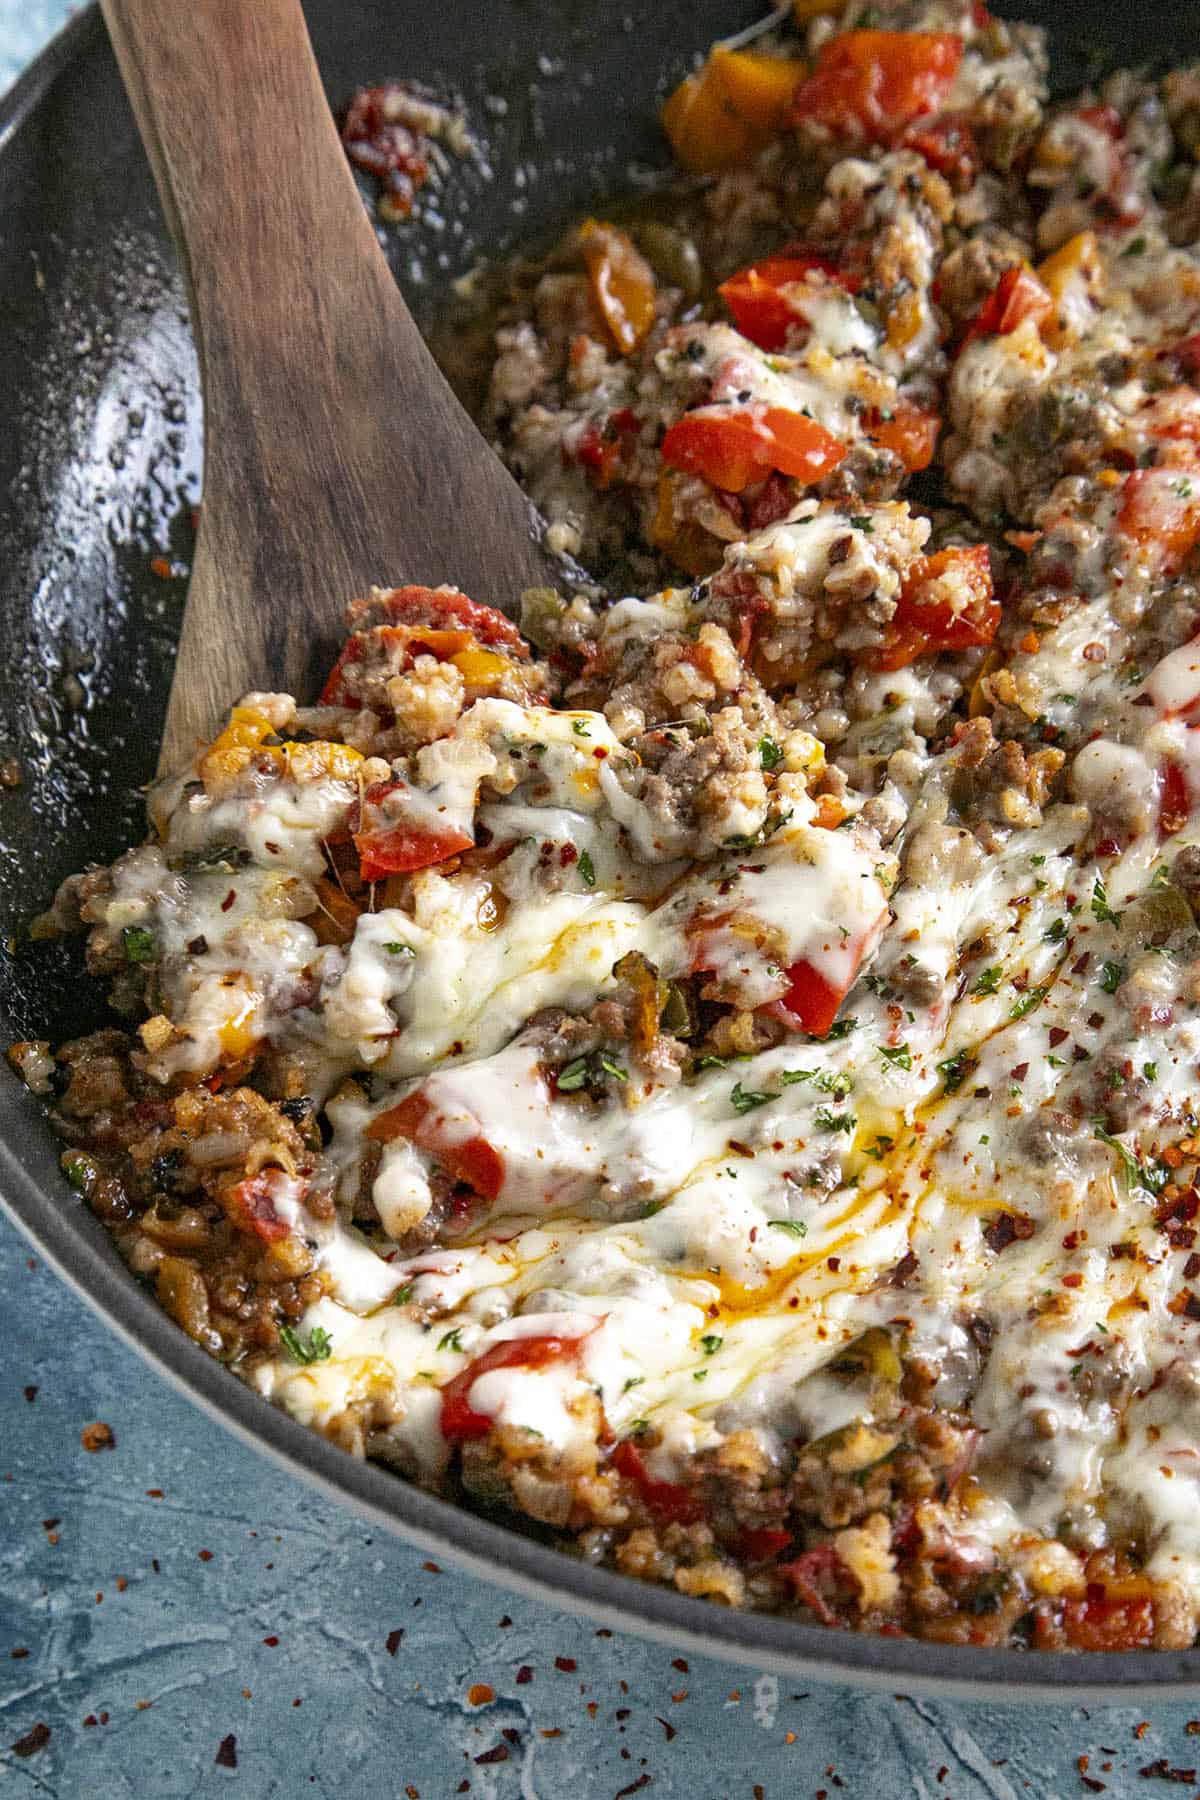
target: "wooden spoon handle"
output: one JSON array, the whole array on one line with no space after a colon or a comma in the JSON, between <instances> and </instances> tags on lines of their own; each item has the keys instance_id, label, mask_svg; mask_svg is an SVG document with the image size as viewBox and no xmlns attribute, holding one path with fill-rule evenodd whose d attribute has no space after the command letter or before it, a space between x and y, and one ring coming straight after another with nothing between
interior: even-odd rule
<instances>
[{"instance_id":1,"label":"wooden spoon handle","mask_svg":"<svg viewBox=\"0 0 1200 1800\"><path fill-rule=\"evenodd\" d=\"M453 581L480 598L511 606L522 587L548 578L530 510L439 374L387 268L344 156L296 0L103 0L103 10L188 280L205 399L205 485L202 524L160 766L186 759L232 699L249 687L282 686L307 695L339 632L346 601L372 583Z\"/></svg>"}]
</instances>

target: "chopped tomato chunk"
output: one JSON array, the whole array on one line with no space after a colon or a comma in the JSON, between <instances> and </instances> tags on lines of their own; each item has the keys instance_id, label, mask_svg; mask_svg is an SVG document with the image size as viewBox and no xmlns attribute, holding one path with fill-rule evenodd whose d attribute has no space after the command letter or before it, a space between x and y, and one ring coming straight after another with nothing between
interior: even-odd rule
<instances>
[{"instance_id":1,"label":"chopped tomato chunk","mask_svg":"<svg viewBox=\"0 0 1200 1800\"><path fill-rule=\"evenodd\" d=\"M1154 1606L1149 1595L1110 1595L1103 1583L1089 1583L1083 1600L1068 1600L1064 1608L1063 1626L1069 1641L1075 1649L1094 1651L1113 1651L1149 1647L1153 1644L1154 1624Z\"/></svg>"},{"instance_id":2,"label":"chopped tomato chunk","mask_svg":"<svg viewBox=\"0 0 1200 1800\"><path fill-rule=\"evenodd\" d=\"M902 669L921 655L991 644L1000 621L1000 604L994 597L989 554L984 544L966 548L951 548L914 561L906 577L896 611L889 625L889 643L871 657L875 667L887 670Z\"/></svg>"},{"instance_id":3,"label":"chopped tomato chunk","mask_svg":"<svg viewBox=\"0 0 1200 1800\"><path fill-rule=\"evenodd\" d=\"M844 983L832 981L809 961L802 959L787 968L788 989L779 1003L795 1022L796 1028L820 1039L827 1036L835 1021L838 1010L857 972L861 959L861 952Z\"/></svg>"},{"instance_id":4,"label":"chopped tomato chunk","mask_svg":"<svg viewBox=\"0 0 1200 1800\"><path fill-rule=\"evenodd\" d=\"M640 1453L631 1439L626 1438L617 1445L610 1460L618 1472L635 1486L648 1511L661 1523L696 1523L703 1515L702 1500L695 1490L680 1484L656 1479L651 1476Z\"/></svg>"},{"instance_id":5,"label":"chopped tomato chunk","mask_svg":"<svg viewBox=\"0 0 1200 1800\"><path fill-rule=\"evenodd\" d=\"M380 809L381 802L390 794L403 789L404 783L384 780L369 787L363 797L359 829L353 831L353 840L360 859L360 872L363 880L369 882L435 865L474 845L474 838L458 826L450 822L433 825L401 819L392 823Z\"/></svg>"},{"instance_id":6,"label":"chopped tomato chunk","mask_svg":"<svg viewBox=\"0 0 1200 1800\"><path fill-rule=\"evenodd\" d=\"M481 1135L462 1137L442 1134L436 1104L419 1088L367 1125L364 1135L371 1140L386 1143L402 1137L422 1148L455 1178L487 1200L497 1199L503 1185L505 1173L502 1155Z\"/></svg>"},{"instance_id":7,"label":"chopped tomato chunk","mask_svg":"<svg viewBox=\"0 0 1200 1800\"><path fill-rule=\"evenodd\" d=\"M782 1527L744 1528L737 1541L738 1554L748 1562L762 1563L774 1560L792 1545L794 1533Z\"/></svg>"},{"instance_id":8,"label":"chopped tomato chunk","mask_svg":"<svg viewBox=\"0 0 1200 1800\"><path fill-rule=\"evenodd\" d=\"M272 1195L272 1172L265 1170L221 1191L221 1202L231 1222L240 1230L252 1233L267 1242L276 1242L288 1236L288 1223L277 1212Z\"/></svg>"},{"instance_id":9,"label":"chopped tomato chunk","mask_svg":"<svg viewBox=\"0 0 1200 1800\"><path fill-rule=\"evenodd\" d=\"M392 623L443 629L464 628L489 647L504 646L526 660L529 656L529 649L514 623L496 609L473 600L456 590L431 589L419 586L407 586L391 590L382 600Z\"/></svg>"},{"instance_id":10,"label":"chopped tomato chunk","mask_svg":"<svg viewBox=\"0 0 1200 1800\"><path fill-rule=\"evenodd\" d=\"M625 356L632 352L647 334L655 318L656 283L653 271L628 234L612 225L592 219L581 227L581 244L593 297L616 348Z\"/></svg>"},{"instance_id":11,"label":"chopped tomato chunk","mask_svg":"<svg viewBox=\"0 0 1200 1800\"><path fill-rule=\"evenodd\" d=\"M828 1543L814 1547L789 1563L778 1565L778 1572L791 1582L799 1599L811 1610L823 1625L830 1627L840 1624L838 1618L820 1591L818 1582L834 1583L843 1572L840 1559L832 1544Z\"/></svg>"},{"instance_id":12,"label":"chopped tomato chunk","mask_svg":"<svg viewBox=\"0 0 1200 1800\"><path fill-rule=\"evenodd\" d=\"M636 434L640 422L632 409L626 407L616 411L603 420L589 419L572 449L563 448L564 463L574 461L588 469L597 488L602 491L607 490L611 484L616 466L621 456L624 439Z\"/></svg>"},{"instance_id":13,"label":"chopped tomato chunk","mask_svg":"<svg viewBox=\"0 0 1200 1800\"><path fill-rule=\"evenodd\" d=\"M1175 571L1200 540L1200 470L1193 472L1177 468L1135 470L1126 480L1122 504L1117 521L1118 529L1144 546L1158 548L1164 571Z\"/></svg>"},{"instance_id":14,"label":"chopped tomato chunk","mask_svg":"<svg viewBox=\"0 0 1200 1800\"><path fill-rule=\"evenodd\" d=\"M839 464L846 454L844 446L817 422L779 407L736 410L701 408L687 414L668 430L662 445L663 460L670 466L699 477L727 492L740 493L754 481L776 471L809 482L817 482Z\"/></svg>"},{"instance_id":15,"label":"chopped tomato chunk","mask_svg":"<svg viewBox=\"0 0 1200 1800\"><path fill-rule=\"evenodd\" d=\"M480 1377L495 1369L518 1367L538 1369L560 1360L572 1361L578 1358L582 1337L566 1338L547 1335L508 1339L491 1346L441 1389L441 1428L443 1436L450 1442L485 1437L495 1423L490 1415L475 1412L470 1405L471 1389Z\"/></svg>"},{"instance_id":16,"label":"chopped tomato chunk","mask_svg":"<svg viewBox=\"0 0 1200 1800\"><path fill-rule=\"evenodd\" d=\"M770 257L742 270L721 285L718 290L740 332L765 351L783 349L791 329L806 323L802 305L793 304L792 289L809 282L814 273L852 293L862 284L859 277L842 273L826 255L798 251Z\"/></svg>"},{"instance_id":17,"label":"chopped tomato chunk","mask_svg":"<svg viewBox=\"0 0 1200 1800\"><path fill-rule=\"evenodd\" d=\"M1160 838L1170 837L1184 828L1191 816L1192 802L1185 773L1178 763L1172 760L1166 762L1163 768L1159 796L1159 810L1158 827Z\"/></svg>"},{"instance_id":18,"label":"chopped tomato chunk","mask_svg":"<svg viewBox=\"0 0 1200 1800\"><path fill-rule=\"evenodd\" d=\"M909 473L916 473L929 467L935 451L940 428L940 419L936 413L909 406L897 407L889 419L877 416L867 429L871 440L894 452L900 457Z\"/></svg>"},{"instance_id":19,"label":"chopped tomato chunk","mask_svg":"<svg viewBox=\"0 0 1200 1800\"><path fill-rule=\"evenodd\" d=\"M828 40L821 50L815 71L795 90L791 112L793 124L814 123L836 134L865 136L870 142L892 142L909 124L940 110L951 88L962 57L963 41L957 34L942 32L896 32L867 29L844 32Z\"/></svg>"},{"instance_id":20,"label":"chopped tomato chunk","mask_svg":"<svg viewBox=\"0 0 1200 1800\"><path fill-rule=\"evenodd\" d=\"M1004 336L1014 331L1029 317L1040 323L1054 312L1054 301L1049 291L1027 267L1017 266L1004 271L996 288L967 328L963 345L984 336Z\"/></svg>"}]
</instances>

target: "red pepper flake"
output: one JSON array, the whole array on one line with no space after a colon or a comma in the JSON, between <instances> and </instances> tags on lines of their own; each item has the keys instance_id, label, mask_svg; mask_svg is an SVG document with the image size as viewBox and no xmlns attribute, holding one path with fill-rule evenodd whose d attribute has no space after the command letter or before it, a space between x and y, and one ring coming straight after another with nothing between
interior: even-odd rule
<instances>
[{"instance_id":1,"label":"red pepper flake","mask_svg":"<svg viewBox=\"0 0 1200 1800\"><path fill-rule=\"evenodd\" d=\"M98 1722L97 1718L95 1714L88 1714L82 1722L83 1728L93 1728L97 1726Z\"/></svg>"},{"instance_id":2,"label":"red pepper flake","mask_svg":"<svg viewBox=\"0 0 1200 1800\"><path fill-rule=\"evenodd\" d=\"M513 1621L509 1615L505 1615L498 1621L498 1628L503 1629L511 1628Z\"/></svg>"},{"instance_id":3,"label":"red pepper flake","mask_svg":"<svg viewBox=\"0 0 1200 1800\"><path fill-rule=\"evenodd\" d=\"M396 1628L389 1633L385 1641L385 1648L388 1654L393 1657L396 1655L405 1634L403 1628Z\"/></svg>"},{"instance_id":4,"label":"red pepper flake","mask_svg":"<svg viewBox=\"0 0 1200 1800\"><path fill-rule=\"evenodd\" d=\"M408 1784L404 1790L408 1800L420 1800L420 1792L414 1785Z\"/></svg>"},{"instance_id":5,"label":"red pepper flake","mask_svg":"<svg viewBox=\"0 0 1200 1800\"><path fill-rule=\"evenodd\" d=\"M237 1742L235 1734L230 1733L220 1741L215 1758L215 1765L231 1769L236 1769L238 1765L237 1756Z\"/></svg>"},{"instance_id":6,"label":"red pepper flake","mask_svg":"<svg viewBox=\"0 0 1200 1800\"><path fill-rule=\"evenodd\" d=\"M279 1646L280 1638L276 1635L270 1635L265 1637L262 1641L265 1646L273 1648Z\"/></svg>"},{"instance_id":7,"label":"red pepper flake","mask_svg":"<svg viewBox=\"0 0 1200 1800\"><path fill-rule=\"evenodd\" d=\"M1088 1791L1096 1793L1106 1791L1107 1784L1087 1774L1081 1774L1081 1783Z\"/></svg>"},{"instance_id":8,"label":"red pepper flake","mask_svg":"<svg viewBox=\"0 0 1200 1800\"><path fill-rule=\"evenodd\" d=\"M206 1549L202 1549L198 1551L198 1559L205 1563L213 1560L213 1552Z\"/></svg>"},{"instance_id":9,"label":"red pepper flake","mask_svg":"<svg viewBox=\"0 0 1200 1800\"><path fill-rule=\"evenodd\" d=\"M516 1672L515 1679L515 1685L524 1685L528 1684L533 1680L534 1672L533 1667L529 1665L521 1665Z\"/></svg>"},{"instance_id":10,"label":"red pepper flake","mask_svg":"<svg viewBox=\"0 0 1200 1800\"><path fill-rule=\"evenodd\" d=\"M677 1729L666 1720L659 1715L655 1715L656 1720L663 1728L668 1743L677 1735Z\"/></svg>"},{"instance_id":11,"label":"red pepper flake","mask_svg":"<svg viewBox=\"0 0 1200 1800\"><path fill-rule=\"evenodd\" d=\"M598 1628L594 1634L597 1638L606 1639L611 1639L613 1634L610 1628Z\"/></svg>"},{"instance_id":12,"label":"red pepper flake","mask_svg":"<svg viewBox=\"0 0 1200 1800\"><path fill-rule=\"evenodd\" d=\"M470 1791L470 1783L469 1779L465 1778L460 1783L456 1791L458 1793L465 1793Z\"/></svg>"},{"instance_id":13,"label":"red pepper flake","mask_svg":"<svg viewBox=\"0 0 1200 1800\"><path fill-rule=\"evenodd\" d=\"M685 1658L679 1657L672 1660L671 1666L679 1672L686 1674L690 1672L689 1663Z\"/></svg>"},{"instance_id":14,"label":"red pepper flake","mask_svg":"<svg viewBox=\"0 0 1200 1800\"><path fill-rule=\"evenodd\" d=\"M111 1426L102 1421L96 1421L85 1426L81 1432L80 1441L84 1450L90 1453L115 1449L116 1439Z\"/></svg>"},{"instance_id":15,"label":"red pepper flake","mask_svg":"<svg viewBox=\"0 0 1200 1800\"><path fill-rule=\"evenodd\" d=\"M480 1754L474 1758L475 1765L489 1765L507 1762L509 1758L509 1749L507 1744L501 1742L488 1751Z\"/></svg>"},{"instance_id":16,"label":"red pepper flake","mask_svg":"<svg viewBox=\"0 0 1200 1800\"><path fill-rule=\"evenodd\" d=\"M128 1586L127 1578L123 1576L118 1576L115 1583L117 1591L122 1593L126 1591Z\"/></svg>"},{"instance_id":17,"label":"red pepper flake","mask_svg":"<svg viewBox=\"0 0 1200 1800\"><path fill-rule=\"evenodd\" d=\"M432 1561L423 1561L422 1568L427 1572L434 1574L441 1574L441 1566Z\"/></svg>"},{"instance_id":18,"label":"red pepper flake","mask_svg":"<svg viewBox=\"0 0 1200 1800\"><path fill-rule=\"evenodd\" d=\"M652 1778L648 1773L644 1773L632 1783L623 1788L616 1793L613 1800L626 1800L630 1796L640 1791L651 1784Z\"/></svg>"},{"instance_id":19,"label":"red pepper flake","mask_svg":"<svg viewBox=\"0 0 1200 1800\"><path fill-rule=\"evenodd\" d=\"M577 1668L577 1664L576 1659L562 1656L555 1657L555 1667L558 1671L566 1673L574 1673Z\"/></svg>"},{"instance_id":20,"label":"red pepper flake","mask_svg":"<svg viewBox=\"0 0 1200 1800\"><path fill-rule=\"evenodd\" d=\"M236 889L230 889L221 903L221 908L222 912L226 912L230 910L236 901Z\"/></svg>"},{"instance_id":21,"label":"red pepper flake","mask_svg":"<svg viewBox=\"0 0 1200 1800\"><path fill-rule=\"evenodd\" d=\"M50 1532L54 1530L61 1522L60 1517L51 1517L42 1520L42 1527L45 1531Z\"/></svg>"},{"instance_id":22,"label":"red pepper flake","mask_svg":"<svg viewBox=\"0 0 1200 1800\"><path fill-rule=\"evenodd\" d=\"M688 1696L688 1689L682 1689L670 1695L671 1699L674 1703L679 1703L685 1700Z\"/></svg>"},{"instance_id":23,"label":"red pepper flake","mask_svg":"<svg viewBox=\"0 0 1200 1800\"><path fill-rule=\"evenodd\" d=\"M1185 1731L1187 1735L1200 1735L1200 1720L1189 1720L1185 1726Z\"/></svg>"},{"instance_id":24,"label":"red pepper flake","mask_svg":"<svg viewBox=\"0 0 1200 1800\"><path fill-rule=\"evenodd\" d=\"M10 1655L13 1660L20 1660L28 1658L30 1653L27 1647L20 1646L12 1648Z\"/></svg>"},{"instance_id":25,"label":"red pepper flake","mask_svg":"<svg viewBox=\"0 0 1200 1800\"><path fill-rule=\"evenodd\" d=\"M552 1739L560 1737L563 1735L561 1728L542 1728L540 1734L544 1739Z\"/></svg>"},{"instance_id":26,"label":"red pepper flake","mask_svg":"<svg viewBox=\"0 0 1200 1800\"><path fill-rule=\"evenodd\" d=\"M157 555L150 560L150 571L157 579L170 579L173 572L172 564L169 559L161 555Z\"/></svg>"},{"instance_id":27,"label":"red pepper flake","mask_svg":"<svg viewBox=\"0 0 1200 1800\"><path fill-rule=\"evenodd\" d=\"M941 1765L937 1772L936 1779L939 1784L943 1784L949 1772L948 1765Z\"/></svg>"},{"instance_id":28,"label":"red pepper flake","mask_svg":"<svg viewBox=\"0 0 1200 1800\"><path fill-rule=\"evenodd\" d=\"M761 1784L756 1783L752 1789L753 1800L765 1800L765 1791Z\"/></svg>"},{"instance_id":29,"label":"red pepper flake","mask_svg":"<svg viewBox=\"0 0 1200 1800\"><path fill-rule=\"evenodd\" d=\"M157 1488L145 1490L146 1496L156 1500L160 1500L164 1498L164 1491Z\"/></svg>"},{"instance_id":30,"label":"red pepper flake","mask_svg":"<svg viewBox=\"0 0 1200 1800\"><path fill-rule=\"evenodd\" d=\"M586 1710L591 1718L596 1718L599 1709L598 1703L594 1701L590 1701L586 1703Z\"/></svg>"},{"instance_id":31,"label":"red pepper flake","mask_svg":"<svg viewBox=\"0 0 1200 1800\"><path fill-rule=\"evenodd\" d=\"M488 1683L474 1683L468 1688L467 1699L469 1704L476 1707L482 1707L490 1704L495 1698L495 1691Z\"/></svg>"},{"instance_id":32,"label":"red pepper flake","mask_svg":"<svg viewBox=\"0 0 1200 1800\"><path fill-rule=\"evenodd\" d=\"M135 1703L136 1710L141 1711L150 1709L153 1703L147 1699L138 1699Z\"/></svg>"},{"instance_id":33,"label":"red pepper flake","mask_svg":"<svg viewBox=\"0 0 1200 1800\"><path fill-rule=\"evenodd\" d=\"M1196 1770L1192 1768L1173 1768L1169 1766L1165 1756L1138 1770L1140 1777L1144 1779L1157 1779L1183 1785L1194 1785L1197 1779Z\"/></svg>"},{"instance_id":34,"label":"red pepper flake","mask_svg":"<svg viewBox=\"0 0 1200 1800\"><path fill-rule=\"evenodd\" d=\"M31 1404L35 1402L40 1388L34 1384L24 1386L23 1391L24 1397L27 1403Z\"/></svg>"},{"instance_id":35,"label":"red pepper flake","mask_svg":"<svg viewBox=\"0 0 1200 1800\"><path fill-rule=\"evenodd\" d=\"M501 1730L501 1736L511 1745L519 1747L521 1740L520 1731L514 1727L508 1727Z\"/></svg>"},{"instance_id":36,"label":"red pepper flake","mask_svg":"<svg viewBox=\"0 0 1200 1800\"><path fill-rule=\"evenodd\" d=\"M49 1743L51 1736L50 1728L43 1721L37 1721L29 1731L10 1746L12 1753L24 1759L41 1751Z\"/></svg>"}]
</instances>

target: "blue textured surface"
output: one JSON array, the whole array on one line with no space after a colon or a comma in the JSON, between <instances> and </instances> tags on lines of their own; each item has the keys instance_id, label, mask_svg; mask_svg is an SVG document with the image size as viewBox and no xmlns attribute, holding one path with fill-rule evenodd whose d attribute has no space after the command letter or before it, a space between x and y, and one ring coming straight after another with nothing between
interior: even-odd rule
<instances>
[{"instance_id":1,"label":"blue textured surface","mask_svg":"<svg viewBox=\"0 0 1200 1800\"><path fill-rule=\"evenodd\" d=\"M430 1800L461 1793L487 1800L609 1799L624 1791L707 1800L863 1795L878 1800L1049 1800L1088 1793L1083 1774L1111 1795L1200 1794L1200 1781L1163 1787L1138 1775L1156 1763L1200 1771L1200 1739L1186 1729L1200 1705L1090 1709L960 1705L797 1685L641 1643L431 1565L269 1466L189 1407L109 1334L0 1220L0 1780L15 1793L153 1800L179 1796L358 1795ZM12 78L70 10L58 0L0 0L0 87ZM116 1449L88 1455L79 1433L96 1419L112 1425ZM40 1723L51 1735L29 1755L9 1750ZM470 1689L483 1682L495 1695L475 1705Z\"/></svg>"}]
</instances>

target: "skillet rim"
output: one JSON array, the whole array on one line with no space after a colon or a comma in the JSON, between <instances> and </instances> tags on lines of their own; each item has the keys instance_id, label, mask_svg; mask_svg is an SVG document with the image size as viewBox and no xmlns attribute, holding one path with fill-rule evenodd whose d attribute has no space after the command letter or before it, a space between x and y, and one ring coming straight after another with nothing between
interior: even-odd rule
<instances>
[{"instance_id":1,"label":"skillet rim","mask_svg":"<svg viewBox=\"0 0 1200 1800\"><path fill-rule=\"evenodd\" d=\"M236 1437L377 1526L492 1583L678 1648L814 1679L894 1692L899 1685L946 1698L1118 1703L1200 1695L1200 1650L1070 1653L970 1647L835 1631L767 1614L735 1611L573 1560L567 1554L430 1494L375 1464L357 1461L265 1400L187 1338L142 1288L99 1227L62 1184L59 1199L31 1168L49 1156L42 1107L16 1080L0 1081L0 1206L70 1288L158 1374ZM0 101L0 168L9 142L31 123L55 86L84 57L110 55L98 4L93 1L70 19Z\"/></svg>"}]
</instances>

